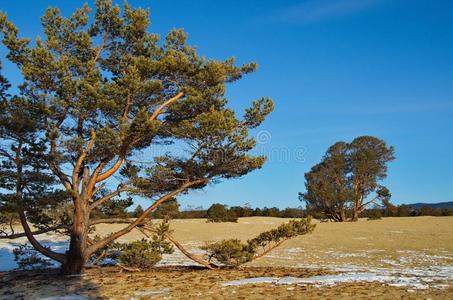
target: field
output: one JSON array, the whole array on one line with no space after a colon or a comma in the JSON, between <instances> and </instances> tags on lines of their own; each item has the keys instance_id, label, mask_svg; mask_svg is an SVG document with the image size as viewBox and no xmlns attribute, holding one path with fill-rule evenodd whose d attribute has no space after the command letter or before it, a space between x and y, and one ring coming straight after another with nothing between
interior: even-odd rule
<instances>
[{"instance_id":1,"label":"field","mask_svg":"<svg viewBox=\"0 0 453 300\"><path fill-rule=\"evenodd\" d=\"M356 223L318 223L314 233L291 240L265 257L236 270L199 270L178 251L164 259L157 269L147 272L125 272L115 267L89 269L82 277L63 278L51 270L44 274L40 272L0 272L0 299L34 299L55 296L80 295L72 299L144 299L148 298L185 299L195 298L216 299L230 298L239 299L286 299L315 298L346 299L350 298L415 299L453 299L453 217L419 217L414 218L389 218L373 221L361 220ZM238 223L207 224L204 220L172 220L173 236L194 253L202 254L199 248L204 242L234 237L245 240L262 231L276 227L287 219L253 217L240 219ZM10 241L0 240L0 252L3 269L12 266L10 251L13 246ZM64 248L65 244L56 237L41 235L48 245ZM121 225L97 225L97 234L105 234L121 227ZM138 231L125 236L123 240L133 240L143 237Z\"/></svg>"}]
</instances>

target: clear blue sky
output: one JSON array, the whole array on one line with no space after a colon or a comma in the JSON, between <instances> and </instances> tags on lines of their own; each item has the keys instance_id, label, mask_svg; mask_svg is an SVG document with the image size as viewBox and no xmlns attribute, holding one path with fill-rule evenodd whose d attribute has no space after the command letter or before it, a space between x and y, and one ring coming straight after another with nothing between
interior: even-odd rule
<instances>
[{"instance_id":1,"label":"clear blue sky","mask_svg":"<svg viewBox=\"0 0 453 300\"><path fill-rule=\"evenodd\" d=\"M453 0L385 0L213 1L206 0L188 1L155 0L151 1L129 1L133 6L151 7L152 31L163 34L172 28L184 28L189 34L189 43L196 46L200 53L210 58L223 59L234 55L238 62L256 61L260 66L257 72L229 87L228 94L235 109L243 109L254 99L269 95L275 100L276 110L261 128L260 138L264 143L259 145L257 151L271 156L264 168L238 180L224 182L181 198L182 204L208 207L212 202L222 202L231 205L249 203L253 206L283 207L300 205L296 194L304 189L304 173L321 158L328 146L339 140L349 141L360 135L375 135L395 146L397 159L390 164L388 178L384 183L392 190L394 203L452 201L453 194ZM0 6L21 30L23 36L35 36L41 32L39 18L47 6L58 6L67 14L86 1L42 1L1 1ZM10 78L19 81L19 74L7 63L3 72Z\"/></svg>"}]
</instances>

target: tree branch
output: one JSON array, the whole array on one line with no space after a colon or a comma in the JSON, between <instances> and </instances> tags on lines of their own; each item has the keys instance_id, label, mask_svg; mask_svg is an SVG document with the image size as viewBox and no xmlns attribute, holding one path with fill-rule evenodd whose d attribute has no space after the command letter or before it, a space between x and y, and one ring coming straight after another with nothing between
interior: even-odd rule
<instances>
[{"instance_id":1,"label":"tree branch","mask_svg":"<svg viewBox=\"0 0 453 300\"><path fill-rule=\"evenodd\" d=\"M175 101L181 98L184 94L185 93L180 92L179 93L165 102L160 106L155 111L150 118L150 120L155 120L159 115L162 110L163 109L167 106L174 102Z\"/></svg>"},{"instance_id":2,"label":"tree branch","mask_svg":"<svg viewBox=\"0 0 453 300\"><path fill-rule=\"evenodd\" d=\"M7 158L11 160L14 160L14 157L8 153L8 152L0 148L0 155L5 156Z\"/></svg>"},{"instance_id":3,"label":"tree branch","mask_svg":"<svg viewBox=\"0 0 453 300\"><path fill-rule=\"evenodd\" d=\"M21 223L24 229L24 232L28 240L37 251L44 255L61 263L62 263L66 260L66 255L52 251L49 249L43 246L37 241L32 232L26 219L25 213L24 213L23 209L19 209L19 215Z\"/></svg>"},{"instance_id":4,"label":"tree branch","mask_svg":"<svg viewBox=\"0 0 453 300\"><path fill-rule=\"evenodd\" d=\"M143 223L144 219L163 202L180 193L184 191L190 187L201 183L206 182L206 179L201 179L185 183L179 188L163 196L157 200L149 207L144 211L144 213L128 226L116 232L111 234L107 237L100 241L94 245L88 247L86 252L88 256L95 252L98 249L103 247L122 236L128 233L138 225Z\"/></svg>"},{"instance_id":5,"label":"tree branch","mask_svg":"<svg viewBox=\"0 0 453 300\"><path fill-rule=\"evenodd\" d=\"M55 138L55 136L49 134L49 138L51 146L47 161L49 168L55 176L57 176L60 180L60 181L68 192L72 192L71 183L67 176L61 171L55 162L55 158L57 154L57 146ZM54 131L56 131L58 127L54 126Z\"/></svg>"},{"instance_id":6,"label":"tree branch","mask_svg":"<svg viewBox=\"0 0 453 300\"><path fill-rule=\"evenodd\" d=\"M199 264L207 268L211 269L220 268L217 265L210 262L204 260L186 250L174 237L167 233L164 233L165 237L173 243L186 257ZM152 232L157 233L156 229L150 226L146 225L145 224L142 228ZM150 236L148 236L143 232L148 238Z\"/></svg>"},{"instance_id":7,"label":"tree branch","mask_svg":"<svg viewBox=\"0 0 453 300\"><path fill-rule=\"evenodd\" d=\"M114 174L120 167L122 163L124 160L124 158L120 156L113 166L107 171L98 175L95 181L96 181L96 183L100 182L108 178Z\"/></svg>"},{"instance_id":8,"label":"tree branch","mask_svg":"<svg viewBox=\"0 0 453 300\"><path fill-rule=\"evenodd\" d=\"M281 245L282 244L290 238L285 238L276 243L272 246L267 249L261 253L255 255L253 259L257 259L262 257L266 255L274 249Z\"/></svg>"},{"instance_id":9,"label":"tree branch","mask_svg":"<svg viewBox=\"0 0 453 300\"><path fill-rule=\"evenodd\" d=\"M73 183L72 183L74 192L75 191L77 191L79 182L79 177L80 169L87 155L94 145L95 140L96 136L94 129L90 129L90 140L86 148L82 152L77 161L75 166L73 170L72 179Z\"/></svg>"},{"instance_id":10,"label":"tree branch","mask_svg":"<svg viewBox=\"0 0 453 300\"><path fill-rule=\"evenodd\" d=\"M32 235L37 235L61 229L67 228L67 226L65 225L59 225L57 226L51 227L38 230L34 231L31 232ZM14 239L18 238L25 237L27 236L25 232L20 232L22 233L17 233L4 236L0 236L0 239Z\"/></svg>"},{"instance_id":11,"label":"tree branch","mask_svg":"<svg viewBox=\"0 0 453 300\"><path fill-rule=\"evenodd\" d=\"M90 205L89 209L90 211L94 209L106 201L120 194L121 192L126 191L130 188L128 187L122 187L111 193L95 201Z\"/></svg>"}]
</instances>

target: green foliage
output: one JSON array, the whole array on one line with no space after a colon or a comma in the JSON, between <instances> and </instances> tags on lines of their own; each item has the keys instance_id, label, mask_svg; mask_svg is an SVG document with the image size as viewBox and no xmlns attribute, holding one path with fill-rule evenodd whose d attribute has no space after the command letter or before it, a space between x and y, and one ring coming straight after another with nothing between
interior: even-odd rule
<instances>
[{"instance_id":1,"label":"green foliage","mask_svg":"<svg viewBox=\"0 0 453 300\"><path fill-rule=\"evenodd\" d=\"M378 183L387 177L387 163L395 159L393 146L388 147L385 142L375 137L367 136L356 137L351 143L338 142L329 148L321 162L313 167L305 175L306 192L299 195L300 200L306 202L308 212L321 213L323 217L336 221L345 221L348 215L352 216L352 220L356 220L367 205L377 201L390 201L391 194L389 190Z\"/></svg>"},{"instance_id":2,"label":"green foliage","mask_svg":"<svg viewBox=\"0 0 453 300\"><path fill-rule=\"evenodd\" d=\"M119 261L124 264L131 267L136 267L142 269L150 268L160 261L162 257L161 253L156 249L154 247L153 243L143 239L142 240L129 243L123 245L121 249L121 253L119 256Z\"/></svg>"},{"instance_id":3,"label":"green foliage","mask_svg":"<svg viewBox=\"0 0 453 300\"><path fill-rule=\"evenodd\" d=\"M162 259L162 254L171 254L174 250L170 242L167 241L165 235L171 232L169 228L169 224L167 221L163 221L156 227L156 234L153 235L150 240L143 239L139 241L135 241L130 243L120 244L119 248L121 253L118 258L120 262L128 266L144 269L152 267Z\"/></svg>"},{"instance_id":4,"label":"green foliage","mask_svg":"<svg viewBox=\"0 0 453 300\"><path fill-rule=\"evenodd\" d=\"M93 211L91 216L93 219L112 218L127 218L129 214L127 210L132 204L133 206L133 201L131 197L123 199L110 199L104 202L98 209Z\"/></svg>"},{"instance_id":5,"label":"green foliage","mask_svg":"<svg viewBox=\"0 0 453 300\"><path fill-rule=\"evenodd\" d=\"M211 205L211 206L207 211L207 222L237 222L238 218L234 210L228 210L225 205L224 205L218 203Z\"/></svg>"},{"instance_id":6,"label":"green foliage","mask_svg":"<svg viewBox=\"0 0 453 300\"><path fill-rule=\"evenodd\" d=\"M52 266L50 259L44 258L31 246L27 244L22 244L18 247L13 249L14 259L18 265L20 269L28 270L35 269L39 269L46 268Z\"/></svg>"},{"instance_id":7,"label":"green foliage","mask_svg":"<svg viewBox=\"0 0 453 300\"><path fill-rule=\"evenodd\" d=\"M138 206L134 209L133 216L133 217L137 217L136 218L141 216L144 212L144 211L141 205L136 205Z\"/></svg>"},{"instance_id":8,"label":"green foliage","mask_svg":"<svg viewBox=\"0 0 453 300\"><path fill-rule=\"evenodd\" d=\"M187 34L177 28L163 37L149 31L149 11L124 4L122 8L108 0L96 0L94 13L87 4L65 17L58 8L48 7L41 19L44 37L35 39L21 38L18 29L0 12L0 32L3 44L7 49L6 57L19 68L24 81L19 88L21 97L10 97L7 92L9 86L7 80L0 76L0 173L0 205L10 205L41 227L63 222L68 225L82 219L76 231L68 227L68 233L72 234L70 252L92 251L67 257L88 257L109 241L109 237L91 246L76 244L89 229L89 219L81 215L87 212L91 218L115 216L126 217L125 208L133 197L143 197L155 200L170 193L182 193L206 187L209 183L242 176L262 167L265 161L265 156L255 156L250 153L256 143L248 131L259 126L273 109L272 101L265 97L255 101L240 117L228 105L225 86L256 70L255 62L237 66L234 59L210 60L198 54L195 48L186 43ZM162 145L165 154L153 156L150 148ZM57 210L66 212L62 217L48 213ZM15 159L17 153L21 157L19 165Z\"/></svg>"},{"instance_id":9,"label":"green foliage","mask_svg":"<svg viewBox=\"0 0 453 300\"><path fill-rule=\"evenodd\" d=\"M173 219L178 217L179 213L179 206L180 206L176 199L177 198L170 198L157 207L157 208L154 213L154 217L158 219Z\"/></svg>"},{"instance_id":10,"label":"green foliage","mask_svg":"<svg viewBox=\"0 0 453 300\"><path fill-rule=\"evenodd\" d=\"M265 248L272 243L277 243L283 240L293 238L297 236L311 233L315 229L316 225L311 223L312 218L310 216L299 220L292 220L279 226L278 228L274 229L261 233L256 237L248 241L248 245L254 249L259 248Z\"/></svg>"},{"instance_id":11,"label":"green foliage","mask_svg":"<svg viewBox=\"0 0 453 300\"><path fill-rule=\"evenodd\" d=\"M254 238L244 243L237 239L232 239L224 240L217 242L209 243L201 248L207 252L207 256L209 261L213 259L223 264L231 266L237 266L244 263L249 262L258 257L260 257L260 252L268 251L274 248L284 241L298 236L311 233L314 229L315 225L311 223L311 216L305 219L293 220L289 222L281 225L278 228L263 232Z\"/></svg>"},{"instance_id":12,"label":"green foliage","mask_svg":"<svg viewBox=\"0 0 453 300\"><path fill-rule=\"evenodd\" d=\"M107 259L112 260L117 260L126 266L144 269L152 267L161 260L163 254L170 254L174 252L174 249L171 243L166 239L166 234L171 234L169 221L165 220L155 226L155 233L148 239L144 239L128 243L113 242L98 250L94 253L90 259L91 262L102 263ZM103 239L99 236L94 236L91 241L95 243Z\"/></svg>"},{"instance_id":13,"label":"green foliage","mask_svg":"<svg viewBox=\"0 0 453 300\"><path fill-rule=\"evenodd\" d=\"M367 220L378 220L382 219L382 214L381 210L377 209L371 209L369 213L367 214L368 216Z\"/></svg>"},{"instance_id":14,"label":"green foliage","mask_svg":"<svg viewBox=\"0 0 453 300\"><path fill-rule=\"evenodd\" d=\"M338 142L328 149L321 163L314 166L309 172L305 174L306 186L307 193L300 194L300 199L306 201L308 213L315 213L322 212L325 218L332 219L336 221L345 221L346 217L346 206L353 196L353 192L350 188L348 180L349 167L347 160L347 155L348 147L346 143L342 142Z\"/></svg>"},{"instance_id":15,"label":"green foliage","mask_svg":"<svg viewBox=\"0 0 453 300\"><path fill-rule=\"evenodd\" d=\"M202 249L208 252L208 260L210 261L213 259L223 264L233 266L237 266L243 264L252 260L255 254L255 250L248 245L243 243L237 239L230 239L212 243L210 243L202 247Z\"/></svg>"}]
</instances>

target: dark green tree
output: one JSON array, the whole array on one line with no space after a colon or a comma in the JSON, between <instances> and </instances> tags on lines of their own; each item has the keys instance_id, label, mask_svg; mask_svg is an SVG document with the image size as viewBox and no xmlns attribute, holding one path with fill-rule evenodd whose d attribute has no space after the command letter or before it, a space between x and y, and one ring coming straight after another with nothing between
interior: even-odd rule
<instances>
[{"instance_id":1,"label":"dark green tree","mask_svg":"<svg viewBox=\"0 0 453 300\"><path fill-rule=\"evenodd\" d=\"M134 211L133 214L134 217L140 217L144 212L144 211L141 205L137 205L137 206Z\"/></svg>"},{"instance_id":2,"label":"dark green tree","mask_svg":"<svg viewBox=\"0 0 453 300\"><path fill-rule=\"evenodd\" d=\"M126 2L123 9L107 0L98 0L92 20L87 4L68 17L64 17L57 8L48 8L41 20L45 38L33 41L19 37L18 29L0 13L0 29L3 36L2 42L8 50L7 58L18 66L25 80L21 87L23 117L32 122L30 143L39 148L31 158L39 160L40 172L34 177L49 176L49 180L57 178L58 185L70 199L71 207L69 227L70 247L64 255L42 247L30 231L24 213L21 218L27 236L37 250L49 257L62 263L62 271L67 274L77 274L83 271L85 263L92 255L139 225L162 203L178 194L205 187L208 183L242 176L262 166L266 157L249 155L249 151L255 146L255 140L249 136L249 129L257 127L273 109L272 100L265 98L255 101L240 119L229 107L225 92L226 85L255 70L257 65L252 63L237 67L233 58L223 61L209 60L199 56L196 49L186 44L186 34L181 30L172 30L162 41L158 35L149 33L149 10L131 8ZM96 241L92 241L88 235L91 226L103 220L92 221L94 211L101 210L108 202L122 196L147 198L151 201L144 213L122 229ZM152 147L166 147L165 155L152 157L144 155ZM26 196L21 192L6 201L21 206ZM1 109L7 121L14 120L13 113ZM12 148L16 153L22 144L14 139ZM61 197L60 203L65 203L65 197ZM12 129L5 129L7 136ZM37 107L41 113L33 113Z\"/></svg>"},{"instance_id":3,"label":"dark green tree","mask_svg":"<svg viewBox=\"0 0 453 300\"><path fill-rule=\"evenodd\" d=\"M176 199L177 198L172 197L174 198L169 199L163 203L159 206L157 208L154 213L154 217L158 219L172 219L177 218L180 212L179 213L179 208L180 206Z\"/></svg>"},{"instance_id":4,"label":"dark green tree","mask_svg":"<svg viewBox=\"0 0 453 300\"><path fill-rule=\"evenodd\" d=\"M238 218L234 210L229 210L226 206L218 203L216 203L211 205L211 206L207 211L207 221L210 222L237 222Z\"/></svg>"},{"instance_id":5,"label":"dark green tree","mask_svg":"<svg viewBox=\"0 0 453 300\"><path fill-rule=\"evenodd\" d=\"M310 171L305 174L306 193L299 193L300 201L304 200L307 205L307 210L315 215L320 212L323 217L338 222L342 222L347 220L346 212L347 207L351 200L353 194L352 187L349 181L349 167L347 155L348 155L348 145L343 142L338 142L329 148L323 158L322 162L312 167Z\"/></svg>"},{"instance_id":6,"label":"dark green tree","mask_svg":"<svg viewBox=\"0 0 453 300\"><path fill-rule=\"evenodd\" d=\"M17 238L28 235L30 243L39 251L53 259L60 259L62 255L51 251L43 246L34 238L33 233L42 233L54 230L66 232L70 227L69 215L64 208L69 204L69 196L66 191L59 189L57 179L47 168L45 152L47 147L40 137L39 132L42 128L43 112L41 107L21 97L4 95L0 103L0 183L0 208L3 224L19 218L25 233L14 233L13 226L9 226L9 231L4 225L0 232L0 238ZM26 218L38 229L33 232Z\"/></svg>"},{"instance_id":7,"label":"dark green tree","mask_svg":"<svg viewBox=\"0 0 453 300\"><path fill-rule=\"evenodd\" d=\"M335 221L346 221L346 211L350 210L350 214L353 221L357 221L360 215L368 205L390 200L391 195L388 189L379 184L387 175L387 164L394 159L394 150L392 146L388 147L384 141L372 136L362 136L355 139L350 143L338 142L330 147L320 163L316 165L305 175L307 192L299 194L300 200L306 201L308 210L324 213L324 216Z\"/></svg>"},{"instance_id":8,"label":"dark green tree","mask_svg":"<svg viewBox=\"0 0 453 300\"><path fill-rule=\"evenodd\" d=\"M374 203L378 200L390 197L390 193L387 188L379 186L379 182L387 177L387 163L395 159L393 146L388 147L384 141L372 136L362 136L353 140L349 145L349 155L351 171L351 179L354 191L353 212L353 220L358 220L359 214L365 209L368 204ZM372 193L377 191L375 198L366 202L367 197Z\"/></svg>"}]
</instances>

